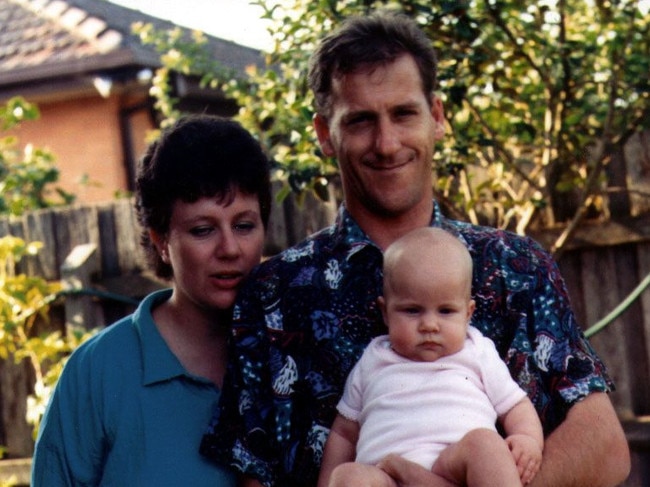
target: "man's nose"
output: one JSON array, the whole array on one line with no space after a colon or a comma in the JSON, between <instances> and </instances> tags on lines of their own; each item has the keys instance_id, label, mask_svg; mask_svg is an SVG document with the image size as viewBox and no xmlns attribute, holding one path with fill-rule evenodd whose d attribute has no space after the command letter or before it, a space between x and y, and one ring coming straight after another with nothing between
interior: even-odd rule
<instances>
[{"instance_id":1,"label":"man's nose","mask_svg":"<svg viewBox=\"0 0 650 487\"><path fill-rule=\"evenodd\" d=\"M384 155L391 155L400 149L401 145L397 128L390 120L385 120L379 119L375 140L375 148L378 153Z\"/></svg>"}]
</instances>

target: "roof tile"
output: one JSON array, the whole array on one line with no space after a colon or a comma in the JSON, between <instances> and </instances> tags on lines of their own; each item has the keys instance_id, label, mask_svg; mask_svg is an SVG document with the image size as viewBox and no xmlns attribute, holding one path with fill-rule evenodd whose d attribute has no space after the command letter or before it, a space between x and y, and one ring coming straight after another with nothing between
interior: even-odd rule
<instances>
[{"instance_id":1,"label":"roof tile","mask_svg":"<svg viewBox=\"0 0 650 487\"><path fill-rule=\"evenodd\" d=\"M158 29L167 29L175 26L170 22L102 0L0 0L0 88L22 81L44 80L58 76L63 76L72 69L90 72L113 68L119 63L145 67L155 67L159 65L159 56L151 46L143 46L131 30L132 23L139 22L151 23ZM259 51L208 35L210 46L216 60L240 73L250 64L263 65Z\"/></svg>"}]
</instances>

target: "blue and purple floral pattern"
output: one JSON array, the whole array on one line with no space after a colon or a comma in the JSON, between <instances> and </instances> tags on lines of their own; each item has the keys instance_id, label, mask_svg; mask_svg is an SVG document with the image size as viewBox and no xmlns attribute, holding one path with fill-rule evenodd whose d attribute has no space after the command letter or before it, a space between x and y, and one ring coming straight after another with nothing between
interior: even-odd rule
<instances>
[{"instance_id":1,"label":"blue and purple floral pattern","mask_svg":"<svg viewBox=\"0 0 650 487\"><path fill-rule=\"evenodd\" d=\"M265 485L291 486L315 485L325 441L348 373L372 338L386 332L376 301L382 290L382 253L361 230L343 206L334 225L262 264L242 291L235 310L230 365L222 393L221 409L200 445L202 453L259 479ZM593 391L609 391L614 387L601 361L595 355L576 324L563 281L552 258L534 241L497 229L472 225L444 218L436 204L431 225L441 227L458 236L467 246L474 260L473 293L477 305L472 324L493 340L516 381L527 391L541 418L547 435L563 420L570 406Z\"/></svg>"}]
</instances>

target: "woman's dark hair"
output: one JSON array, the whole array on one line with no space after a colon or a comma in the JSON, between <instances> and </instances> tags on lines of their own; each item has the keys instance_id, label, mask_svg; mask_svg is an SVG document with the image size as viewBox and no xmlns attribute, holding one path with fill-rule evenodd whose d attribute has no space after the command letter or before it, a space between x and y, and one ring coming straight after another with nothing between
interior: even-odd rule
<instances>
[{"instance_id":1,"label":"woman's dark hair","mask_svg":"<svg viewBox=\"0 0 650 487\"><path fill-rule=\"evenodd\" d=\"M172 268L161 259L149 236L149 229L163 235L168 231L173 205L177 201L192 203L203 197L216 196L226 202L232 201L236 190L258 197L263 225L267 228L270 211L271 199L270 168L269 161L256 139L237 122L227 119L203 115L194 115L181 118L171 127L163 132L159 139L150 145L140 162L136 183L136 208L142 229L141 242L146 252L149 263L158 277L169 278L173 275Z\"/></svg>"},{"instance_id":2,"label":"woman's dark hair","mask_svg":"<svg viewBox=\"0 0 650 487\"><path fill-rule=\"evenodd\" d=\"M368 66L375 66L391 62L403 54L410 54L417 64L425 96L428 100L436 87L437 63L435 52L429 39L412 19L403 14L381 10L367 16L350 17L343 22L340 27L328 35L322 40L310 59L308 78L309 86L314 93L316 111L326 118L330 116L332 81L335 77L351 73Z\"/></svg>"}]
</instances>

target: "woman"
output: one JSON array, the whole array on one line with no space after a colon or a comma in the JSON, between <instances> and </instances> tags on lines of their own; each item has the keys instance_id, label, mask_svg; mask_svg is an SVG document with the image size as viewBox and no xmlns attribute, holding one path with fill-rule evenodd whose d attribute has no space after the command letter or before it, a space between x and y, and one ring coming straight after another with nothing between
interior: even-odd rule
<instances>
[{"instance_id":1,"label":"woman","mask_svg":"<svg viewBox=\"0 0 650 487\"><path fill-rule=\"evenodd\" d=\"M226 362L226 343L237 289L250 270L260 261L270 209L271 193L267 158L254 138L234 121L203 116L184 118L152 144L143 159L137 181L137 210L143 230L142 241L157 276L170 280L171 288L148 295L133 314L108 327L76 350L67 363L42 422L33 459L32 486L234 486L234 475L199 455L198 446L218 400Z\"/></svg>"}]
</instances>

